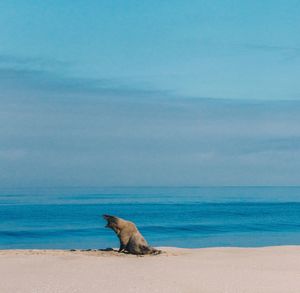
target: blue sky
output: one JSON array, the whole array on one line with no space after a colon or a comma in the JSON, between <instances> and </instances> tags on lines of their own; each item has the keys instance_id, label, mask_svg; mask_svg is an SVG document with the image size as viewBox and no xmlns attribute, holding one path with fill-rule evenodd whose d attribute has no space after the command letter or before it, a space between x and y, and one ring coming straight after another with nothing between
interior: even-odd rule
<instances>
[{"instance_id":1,"label":"blue sky","mask_svg":"<svg viewBox=\"0 0 300 293\"><path fill-rule=\"evenodd\" d=\"M8 187L31 186L175 185L298 185L300 168L300 38L299 1L77 1L0 1L0 163L0 185Z\"/></svg>"}]
</instances>

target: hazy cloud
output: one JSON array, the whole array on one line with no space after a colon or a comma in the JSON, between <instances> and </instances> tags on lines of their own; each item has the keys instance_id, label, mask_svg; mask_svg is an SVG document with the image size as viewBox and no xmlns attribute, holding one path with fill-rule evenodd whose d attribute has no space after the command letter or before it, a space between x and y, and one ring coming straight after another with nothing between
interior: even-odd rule
<instances>
[{"instance_id":1,"label":"hazy cloud","mask_svg":"<svg viewBox=\"0 0 300 293\"><path fill-rule=\"evenodd\" d=\"M1 186L63 186L130 185L210 185L269 184L274 185L299 184L300 160L300 102L294 101L247 101L177 97L166 91L128 86L114 80L99 79L78 79L58 75L46 70L25 69L4 66L0 67L0 182Z\"/></svg>"}]
</instances>

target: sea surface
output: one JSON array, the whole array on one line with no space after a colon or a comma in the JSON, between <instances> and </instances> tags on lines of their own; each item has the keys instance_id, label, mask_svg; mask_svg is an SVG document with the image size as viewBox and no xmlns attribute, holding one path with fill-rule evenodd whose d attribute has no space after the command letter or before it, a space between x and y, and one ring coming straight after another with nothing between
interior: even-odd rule
<instances>
[{"instance_id":1,"label":"sea surface","mask_svg":"<svg viewBox=\"0 0 300 293\"><path fill-rule=\"evenodd\" d=\"M135 222L138 227L150 244L154 246L172 246L192 248L201 247L233 246L248 247L280 245L300 245L300 187L142 187L134 188L129 187L107 188L62 188L0 189L0 249L42 248L83 249L95 249L113 247L118 247L119 243L117 238L111 230L104 228L105 222L101 215L106 214L115 215Z\"/></svg>"}]
</instances>

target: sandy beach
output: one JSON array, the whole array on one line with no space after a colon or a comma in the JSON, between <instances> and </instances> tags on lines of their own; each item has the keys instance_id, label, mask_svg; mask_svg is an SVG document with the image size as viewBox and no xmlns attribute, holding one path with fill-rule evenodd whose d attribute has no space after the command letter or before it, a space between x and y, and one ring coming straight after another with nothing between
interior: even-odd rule
<instances>
[{"instance_id":1,"label":"sandy beach","mask_svg":"<svg viewBox=\"0 0 300 293\"><path fill-rule=\"evenodd\" d=\"M131 255L121 254L114 251L76 251L54 250L0 250L0 293L62 293L137 292L155 292L240 293L300 293L300 246L282 246L280 247L250 248L217 248L193 249L161 248L166 252L160 255L139 257Z\"/></svg>"}]
</instances>

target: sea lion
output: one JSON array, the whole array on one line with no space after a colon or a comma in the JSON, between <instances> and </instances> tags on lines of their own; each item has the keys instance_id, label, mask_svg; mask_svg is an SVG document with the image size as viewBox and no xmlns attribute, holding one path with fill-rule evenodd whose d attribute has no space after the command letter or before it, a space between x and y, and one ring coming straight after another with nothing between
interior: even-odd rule
<instances>
[{"instance_id":1,"label":"sea lion","mask_svg":"<svg viewBox=\"0 0 300 293\"><path fill-rule=\"evenodd\" d=\"M132 254L140 255L151 254L158 254L162 252L156 249L149 246L147 242L139 231L134 223L114 216L107 215L103 215L103 219L107 220L107 225L104 227L110 228L116 233L120 241L120 245L119 252L123 252L126 251Z\"/></svg>"}]
</instances>

